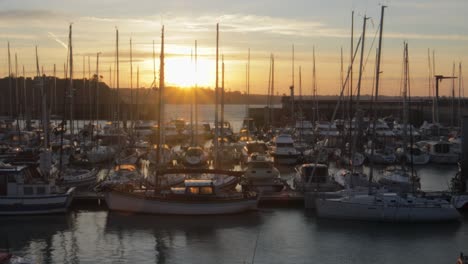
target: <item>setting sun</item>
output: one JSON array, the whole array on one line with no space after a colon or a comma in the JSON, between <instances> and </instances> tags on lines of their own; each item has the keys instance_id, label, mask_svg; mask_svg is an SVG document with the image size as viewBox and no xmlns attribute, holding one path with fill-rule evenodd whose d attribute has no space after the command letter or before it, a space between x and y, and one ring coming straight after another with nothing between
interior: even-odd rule
<instances>
[{"instance_id":1,"label":"setting sun","mask_svg":"<svg viewBox=\"0 0 468 264\"><path fill-rule=\"evenodd\" d=\"M167 85L183 87L187 88L194 87L196 83L198 86L207 87L214 86L215 78L215 62L210 60L204 59L198 59L197 68L197 73L195 73L195 65L194 60L192 60L190 56L185 57L167 58L165 64L165 76Z\"/></svg>"}]
</instances>

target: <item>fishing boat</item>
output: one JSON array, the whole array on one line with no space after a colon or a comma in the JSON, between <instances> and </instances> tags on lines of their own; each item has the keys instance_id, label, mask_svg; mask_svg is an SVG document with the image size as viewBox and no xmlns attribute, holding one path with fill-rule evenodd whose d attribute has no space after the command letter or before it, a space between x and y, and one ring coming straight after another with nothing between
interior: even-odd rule
<instances>
[{"instance_id":1,"label":"fishing boat","mask_svg":"<svg viewBox=\"0 0 468 264\"><path fill-rule=\"evenodd\" d=\"M276 192L280 191L284 189L284 185L280 177L280 173L278 169L274 167L274 161L272 157L267 154L252 153L248 159L247 163L247 167L245 170L244 179L241 184L243 190L249 190L259 192Z\"/></svg>"},{"instance_id":2,"label":"fishing boat","mask_svg":"<svg viewBox=\"0 0 468 264\"><path fill-rule=\"evenodd\" d=\"M48 177L40 170L36 167L19 166L15 166L4 164L0 164L0 215L27 215L40 214L63 213L67 211L72 201L75 188L62 188L56 185L54 177Z\"/></svg>"},{"instance_id":3,"label":"fishing boat","mask_svg":"<svg viewBox=\"0 0 468 264\"><path fill-rule=\"evenodd\" d=\"M256 210L258 202L258 195L254 192L239 192L215 187L213 180L186 179L183 187L174 187L164 190L157 190L145 188L138 188L138 186L126 185L116 186L105 191L105 200L110 210L138 213L161 214L190 215L209 215L238 213L250 210ZM228 171L212 170L211 174L239 175L236 172ZM159 175L182 173L182 171L172 172L169 170L165 171L160 171ZM199 174L201 171L186 170L187 177L192 173ZM209 172L209 170L204 170L204 172Z\"/></svg>"}]
</instances>

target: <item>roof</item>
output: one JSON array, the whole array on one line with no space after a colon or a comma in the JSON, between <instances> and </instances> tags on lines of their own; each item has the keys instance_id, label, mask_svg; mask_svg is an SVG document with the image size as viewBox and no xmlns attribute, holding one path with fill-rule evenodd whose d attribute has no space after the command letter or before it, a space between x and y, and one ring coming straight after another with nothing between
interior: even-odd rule
<instances>
[{"instance_id":1,"label":"roof","mask_svg":"<svg viewBox=\"0 0 468 264\"><path fill-rule=\"evenodd\" d=\"M214 184L212 180L185 180L184 183L186 187L190 187L197 186L201 187L204 186L213 186L213 184Z\"/></svg>"}]
</instances>

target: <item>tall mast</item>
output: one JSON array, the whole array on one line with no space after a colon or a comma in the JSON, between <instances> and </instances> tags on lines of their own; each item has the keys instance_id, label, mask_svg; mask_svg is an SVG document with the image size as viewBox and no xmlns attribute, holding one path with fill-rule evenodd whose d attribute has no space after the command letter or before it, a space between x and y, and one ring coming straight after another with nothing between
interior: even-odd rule
<instances>
[{"instance_id":1,"label":"tall mast","mask_svg":"<svg viewBox=\"0 0 468 264\"><path fill-rule=\"evenodd\" d=\"M12 120L14 115L13 112L13 93L12 82L11 63L10 44L8 41L8 71L9 89L9 115Z\"/></svg>"},{"instance_id":2,"label":"tall mast","mask_svg":"<svg viewBox=\"0 0 468 264\"><path fill-rule=\"evenodd\" d=\"M295 113L294 105L295 107L294 98L294 43L292 46L292 78L291 76L292 80L290 89L291 101L291 125L294 126L295 120L294 121Z\"/></svg>"},{"instance_id":3,"label":"tall mast","mask_svg":"<svg viewBox=\"0 0 468 264\"><path fill-rule=\"evenodd\" d=\"M72 38L72 24L70 24L69 27L69 67L68 65L69 71L69 87L70 107L70 133L73 138L74 134L74 123L73 119L74 107L73 108L74 101L73 97L74 92L73 83L73 59Z\"/></svg>"},{"instance_id":4,"label":"tall mast","mask_svg":"<svg viewBox=\"0 0 468 264\"><path fill-rule=\"evenodd\" d=\"M350 53L349 80L348 97L349 95L349 111L348 115L350 124L350 132L351 130L352 120L352 116L353 116L352 112L353 106L352 108L353 90L353 64L354 60L353 56L354 50L354 11L352 11L351 22L351 26Z\"/></svg>"},{"instance_id":5,"label":"tall mast","mask_svg":"<svg viewBox=\"0 0 468 264\"><path fill-rule=\"evenodd\" d=\"M461 121L463 117L462 118L461 109L461 100L462 94L461 96L462 88L462 65L460 61L459 64L459 69L458 86L458 115L457 115L459 123L458 124L459 129L461 129Z\"/></svg>"},{"instance_id":6,"label":"tall mast","mask_svg":"<svg viewBox=\"0 0 468 264\"><path fill-rule=\"evenodd\" d=\"M93 106L92 101L93 101L92 97L92 93L91 76L91 68L90 61L90 57L88 54L88 79L87 81L89 106L89 123L91 124L93 121Z\"/></svg>"},{"instance_id":7,"label":"tall mast","mask_svg":"<svg viewBox=\"0 0 468 264\"><path fill-rule=\"evenodd\" d=\"M403 99L403 149L406 150L407 144L407 138L408 116L408 103L407 105L408 99L407 101L408 95L408 86L409 82L408 69L407 43L405 41L404 44L404 52L403 56L404 60L404 72L403 93L402 95ZM412 146L409 147L412 148Z\"/></svg>"},{"instance_id":8,"label":"tall mast","mask_svg":"<svg viewBox=\"0 0 468 264\"><path fill-rule=\"evenodd\" d=\"M48 113L46 107L47 109L47 95L46 90L44 86L44 78L41 74L39 70L39 62L38 55L37 46L35 47L36 55L36 63L37 77L37 81L40 87L41 91L42 105L41 107L43 132L44 132L44 148L48 149L49 148L49 144L48 139L49 139L48 130L48 120L47 115Z\"/></svg>"},{"instance_id":9,"label":"tall mast","mask_svg":"<svg viewBox=\"0 0 468 264\"><path fill-rule=\"evenodd\" d=\"M195 49L194 51L195 55L194 59L195 67L195 83L194 94L195 114L195 142L197 146L198 144L198 95L198 81L197 68L198 70L197 61L197 40L195 40Z\"/></svg>"},{"instance_id":10,"label":"tall mast","mask_svg":"<svg viewBox=\"0 0 468 264\"><path fill-rule=\"evenodd\" d=\"M313 76L312 74L313 80L313 102L314 100L313 107L313 115L312 120L313 122L318 121L318 106L317 89L316 72L315 53L315 45L313 48Z\"/></svg>"},{"instance_id":11,"label":"tall mast","mask_svg":"<svg viewBox=\"0 0 468 264\"><path fill-rule=\"evenodd\" d=\"M452 130L455 125L455 90L455 79L452 79L452 89L451 93L452 97L451 108L451 129L452 127ZM453 62L452 76L455 76L455 62Z\"/></svg>"},{"instance_id":12,"label":"tall mast","mask_svg":"<svg viewBox=\"0 0 468 264\"><path fill-rule=\"evenodd\" d=\"M267 98L267 102L268 114L266 122L266 127L270 126L271 118L270 119L271 113L271 87L272 69L272 54L270 54L270 61L269 74L268 87Z\"/></svg>"},{"instance_id":13,"label":"tall mast","mask_svg":"<svg viewBox=\"0 0 468 264\"><path fill-rule=\"evenodd\" d=\"M274 95L274 85L275 81L274 76L275 70L275 59L273 53L271 58L272 60L272 68L271 89L271 94L272 98L271 99L271 103L273 103ZM273 109L270 109L271 113L270 114L270 123L272 123L273 117L272 118Z\"/></svg>"},{"instance_id":14,"label":"tall mast","mask_svg":"<svg viewBox=\"0 0 468 264\"><path fill-rule=\"evenodd\" d=\"M135 106L136 104L135 115L135 119L138 120L139 120L139 92L140 88L139 83L139 65L137 65L137 72L136 89L137 87L136 91Z\"/></svg>"},{"instance_id":15,"label":"tall mast","mask_svg":"<svg viewBox=\"0 0 468 264\"><path fill-rule=\"evenodd\" d=\"M132 38L130 38L130 103L130 117L131 123L130 127L133 135L134 116L133 111L134 111L133 96L133 71L132 44Z\"/></svg>"},{"instance_id":16,"label":"tall mast","mask_svg":"<svg viewBox=\"0 0 468 264\"><path fill-rule=\"evenodd\" d=\"M116 94L117 114L117 127L120 128L120 104L119 77L119 33L118 29L116 27L116 77L115 75L116 81L116 90L117 96Z\"/></svg>"},{"instance_id":17,"label":"tall mast","mask_svg":"<svg viewBox=\"0 0 468 264\"><path fill-rule=\"evenodd\" d=\"M219 128L218 119L218 102L219 104L218 92L219 78L218 74L219 46L219 24L217 24L216 27L216 62L215 93L215 122L214 126L215 132L215 136L214 141L215 139L214 149L215 153L214 158L214 167L217 168L218 166L218 148L219 143L218 139L219 135L219 131L218 126ZM247 85L247 94L249 89ZM249 53L250 55L250 51L249 49Z\"/></svg>"},{"instance_id":18,"label":"tall mast","mask_svg":"<svg viewBox=\"0 0 468 264\"><path fill-rule=\"evenodd\" d=\"M19 85L18 70L18 62L17 55L15 52L15 93L16 111L16 125L19 139L21 138L20 131L20 123L19 125L20 116L19 111L20 113L20 103L19 99L20 93Z\"/></svg>"},{"instance_id":19,"label":"tall mast","mask_svg":"<svg viewBox=\"0 0 468 264\"><path fill-rule=\"evenodd\" d=\"M383 29L384 15L384 11L386 6L382 5L381 10L381 18L380 23L379 38L378 49L376 70L375 77L376 78L375 83L375 89L374 104L377 104L378 100L380 75L381 71L380 70L382 42ZM373 112L373 116L372 139L372 143L371 156L373 156L375 151L376 129L376 123L377 115L375 109ZM369 178L369 189L368 191L371 195L371 185L373 174L373 159L371 159L371 162ZM359 82L361 82L361 71L360 73ZM364 41L361 46L364 47ZM364 38L364 32L363 34L363 40ZM362 56L361 59L362 61Z\"/></svg>"},{"instance_id":20,"label":"tall mast","mask_svg":"<svg viewBox=\"0 0 468 264\"><path fill-rule=\"evenodd\" d=\"M26 126L26 130L30 130L30 113L27 100L26 86L26 82L25 69L24 65L22 66L23 78L23 97L24 107L24 111Z\"/></svg>"},{"instance_id":21,"label":"tall mast","mask_svg":"<svg viewBox=\"0 0 468 264\"><path fill-rule=\"evenodd\" d=\"M18 62L17 53L15 53L15 96L16 110L16 114L17 120L19 120L20 104L19 98L20 96L19 84L18 71Z\"/></svg>"},{"instance_id":22,"label":"tall mast","mask_svg":"<svg viewBox=\"0 0 468 264\"><path fill-rule=\"evenodd\" d=\"M165 141L164 137L165 135L164 107L164 101L165 79L165 63L164 58L165 60L164 47L164 26L163 24L161 34L161 43L160 60L159 93L160 91L159 98L159 121L158 119L159 125L159 134L158 157L161 165L163 161L163 148Z\"/></svg>"},{"instance_id":23,"label":"tall mast","mask_svg":"<svg viewBox=\"0 0 468 264\"><path fill-rule=\"evenodd\" d=\"M100 53L99 51L96 55L96 87L95 85L96 93L96 123L97 125L100 119L99 110L100 107L99 102L99 95L100 83L99 64L99 57ZM99 131L100 130L97 130L97 134Z\"/></svg>"},{"instance_id":24,"label":"tall mast","mask_svg":"<svg viewBox=\"0 0 468 264\"><path fill-rule=\"evenodd\" d=\"M54 109L53 113L56 114L57 114L57 86L56 69L56 64L54 64L53 69L53 77L54 81L53 92L53 109Z\"/></svg>"},{"instance_id":25,"label":"tall mast","mask_svg":"<svg viewBox=\"0 0 468 264\"><path fill-rule=\"evenodd\" d=\"M224 82L225 72L224 55L222 55L222 72L221 91L221 114L220 112L221 119L220 124L221 122L221 147L223 147L224 141L224 101L225 91Z\"/></svg>"}]
</instances>

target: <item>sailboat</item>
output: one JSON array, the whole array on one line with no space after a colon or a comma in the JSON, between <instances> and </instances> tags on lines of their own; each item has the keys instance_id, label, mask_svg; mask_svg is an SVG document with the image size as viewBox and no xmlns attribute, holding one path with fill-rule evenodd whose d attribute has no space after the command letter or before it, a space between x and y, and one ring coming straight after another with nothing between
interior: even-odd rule
<instances>
[{"instance_id":1,"label":"sailboat","mask_svg":"<svg viewBox=\"0 0 468 264\"><path fill-rule=\"evenodd\" d=\"M324 198L316 199L315 202L318 216L324 218L346 219L376 221L405 222L431 222L455 220L459 219L460 215L451 203L446 200L439 198L430 199L423 196L419 196L414 193L405 193L401 194L382 192L374 192L370 186L367 194L360 192L350 192L342 197L338 198ZM382 6L381 15L377 61L376 70L375 95L374 100L378 101L378 95L380 68L380 61L384 12L385 6ZM369 181L372 180L372 163ZM374 124L373 137L375 140L375 126ZM405 45L406 53L407 56L407 45ZM368 18L364 17L364 21ZM374 116L374 122L376 121Z\"/></svg>"},{"instance_id":2,"label":"sailboat","mask_svg":"<svg viewBox=\"0 0 468 264\"><path fill-rule=\"evenodd\" d=\"M130 184L111 186L106 190L105 195L106 202L110 210L141 213L162 214L195 215L207 215L237 213L258 208L257 207L259 196L254 192L238 192L224 186L220 183L229 178L235 176L239 177L242 172L202 169L204 170L189 169L169 170L160 169L156 173L155 178L163 177L171 174L183 174L185 177L184 187L172 187L168 189L154 188L147 188ZM164 25L162 28L161 62L160 79L164 82L164 65L163 60L164 52ZM217 41L219 34L219 27L217 24ZM199 178L205 176L205 178Z\"/></svg>"}]
</instances>

